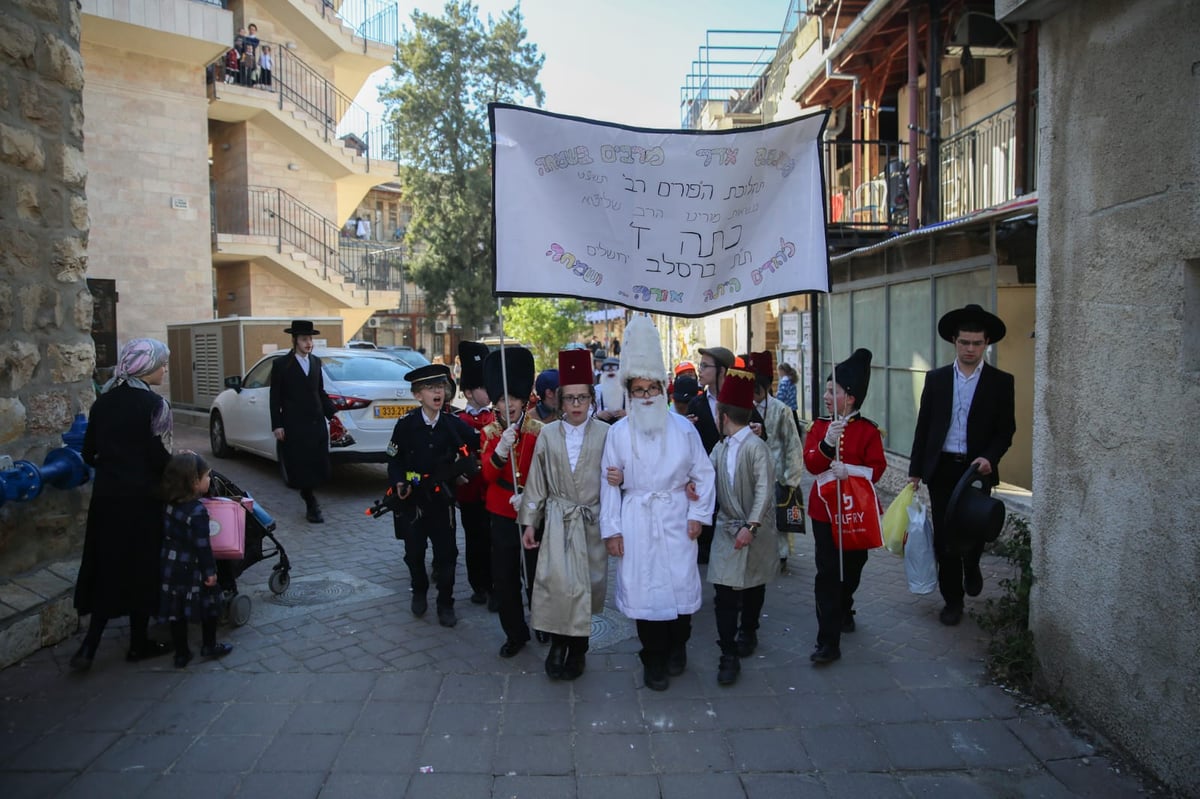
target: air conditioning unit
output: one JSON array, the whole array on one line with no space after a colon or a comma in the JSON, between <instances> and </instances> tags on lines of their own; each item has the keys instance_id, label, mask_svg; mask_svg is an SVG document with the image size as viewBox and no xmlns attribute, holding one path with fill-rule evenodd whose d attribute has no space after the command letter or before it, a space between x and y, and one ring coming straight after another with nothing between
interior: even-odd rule
<instances>
[{"instance_id":1,"label":"air conditioning unit","mask_svg":"<svg viewBox=\"0 0 1200 799\"><path fill-rule=\"evenodd\" d=\"M366 326L369 328L376 328L380 327L380 319L374 316L367 319Z\"/></svg>"},{"instance_id":2,"label":"air conditioning unit","mask_svg":"<svg viewBox=\"0 0 1200 799\"><path fill-rule=\"evenodd\" d=\"M435 320L433 326L433 330L435 334L446 334L448 330L448 323L444 320Z\"/></svg>"}]
</instances>

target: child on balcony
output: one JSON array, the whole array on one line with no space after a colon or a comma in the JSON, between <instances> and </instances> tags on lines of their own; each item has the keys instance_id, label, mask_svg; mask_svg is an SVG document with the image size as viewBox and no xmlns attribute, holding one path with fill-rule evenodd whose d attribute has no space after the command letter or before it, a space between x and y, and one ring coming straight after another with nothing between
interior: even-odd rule
<instances>
[{"instance_id":1,"label":"child on balcony","mask_svg":"<svg viewBox=\"0 0 1200 799\"><path fill-rule=\"evenodd\" d=\"M271 73L273 63L269 45L263 44L260 49L260 53L258 61L259 75L259 87L267 91L274 91L271 80Z\"/></svg>"}]
</instances>

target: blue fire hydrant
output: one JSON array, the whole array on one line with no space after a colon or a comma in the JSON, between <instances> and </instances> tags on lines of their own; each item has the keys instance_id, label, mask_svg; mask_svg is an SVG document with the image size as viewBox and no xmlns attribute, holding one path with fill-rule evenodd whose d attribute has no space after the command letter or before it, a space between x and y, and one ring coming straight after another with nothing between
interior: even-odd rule
<instances>
[{"instance_id":1,"label":"blue fire hydrant","mask_svg":"<svg viewBox=\"0 0 1200 799\"><path fill-rule=\"evenodd\" d=\"M91 470L82 459L81 452L87 424L86 416L80 412L75 418L70 429L62 435L65 446L50 451L40 469L34 462L23 460L13 461L6 456L0 457L0 507L8 501L29 501L39 496L46 484L61 489L70 489L87 483L91 476Z\"/></svg>"}]
</instances>

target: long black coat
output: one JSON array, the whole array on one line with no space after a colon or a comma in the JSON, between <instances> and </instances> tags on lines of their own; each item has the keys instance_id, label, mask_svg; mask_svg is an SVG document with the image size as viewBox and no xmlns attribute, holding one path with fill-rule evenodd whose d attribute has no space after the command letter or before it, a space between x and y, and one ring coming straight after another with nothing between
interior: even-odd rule
<instances>
[{"instance_id":1,"label":"long black coat","mask_svg":"<svg viewBox=\"0 0 1200 799\"><path fill-rule=\"evenodd\" d=\"M80 614L97 612L113 618L133 613L152 613L158 608L158 572L165 506L159 497L162 475L170 455L160 435L153 433L151 421L165 401L153 392L124 385L115 387L99 397L91 408L82 454L85 462L95 468L94 485L88 513L83 553L73 601Z\"/></svg>"},{"instance_id":2,"label":"long black coat","mask_svg":"<svg viewBox=\"0 0 1200 799\"><path fill-rule=\"evenodd\" d=\"M718 428L710 407L707 392L698 394L690 400L687 409L688 414L696 417L696 428L700 436L706 452L711 454L712 450L723 437Z\"/></svg>"},{"instance_id":3,"label":"long black coat","mask_svg":"<svg viewBox=\"0 0 1200 799\"><path fill-rule=\"evenodd\" d=\"M278 358L272 366L270 389L270 412L272 430L284 428L285 440L279 443L278 453L288 487L299 489L313 489L328 478L330 474L328 419L332 419L336 411L324 389L321 360L315 355L309 355L310 368L307 376L294 355L290 352Z\"/></svg>"}]
</instances>

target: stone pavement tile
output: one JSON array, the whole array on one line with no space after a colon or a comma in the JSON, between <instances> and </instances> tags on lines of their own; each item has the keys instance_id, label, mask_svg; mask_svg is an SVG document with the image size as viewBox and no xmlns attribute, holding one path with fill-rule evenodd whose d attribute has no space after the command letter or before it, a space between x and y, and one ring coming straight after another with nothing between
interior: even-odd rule
<instances>
[{"instance_id":1,"label":"stone pavement tile","mask_svg":"<svg viewBox=\"0 0 1200 799\"><path fill-rule=\"evenodd\" d=\"M409 781L407 790L404 795L405 799L448 799L452 797L472 798L476 797L483 798L492 796L493 777L489 774L482 775L455 773L440 773L435 772L413 774Z\"/></svg>"},{"instance_id":2,"label":"stone pavement tile","mask_svg":"<svg viewBox=\"0 0 1200 799\"><path fill-rule=\"evenodd\" d=\"M1008 690L995 685L981 685L974 688L973 695L986 709L988 717L1001 718L1016 718L1020 712L1019 703L1026 701Z\"/></svg>"},{"instance_id":3,"label":"stone pavement tile","mask_svg":"<svg viewBox=\"0 0 1200 799\"><path fill-rule=\"evenodd\" d=\"M392 734L370 735L356 733L346 738L332 769L334 773L347 773L362 772L371 773L410 774L416 771L418 750L423 738L418 735L396 735Z\"/></svg>"},{"instance_id":4,"label":"stone pavement tile","mask_svg":"<svg viewBox=\"0 0 1200 799\"><path fill-rule=\"evenodd\" d=\"M650 737L651 753L659 774L684 773L707 773L729 771L732 767L732 759L729 747L723 735L718 732L707 731L703 732L669 732L663 733L651 732Z\"/></svg>"},{"instance_id":5,"label":"stone pavement tile","mask_svg":"<svg viewBox=\"0 0 1200 799\"><path fill-rule=\"evenodd\" d=\"M238 797L287 797L287 799L316 799L320 796L325 778L325 773L252 773L243 777L238 788Z\"/></svg>"},{"instance_id":6,"label":"stone pavement tile","mask_svg":"<svg viewBox=\"0 0 1200 799\"><path fill-rule=\"evenodd\" d=\"M808 774L741 774L741 780L746 799L795 799L800 796L806 799L816 799L823 796L838 797L842 796L853 797L868 797L876 799L875 794L865 793L853 793L839 794L832 792L827 792L825 788L815 776Z\"/></svg>"},{"instance_id":7,"label":"stone pavement tile","mask_svg":"<svg viewBox=\"0 0 1200 799\"><path fill-rule=\"evenodd\" d=\"M428 725L433 706L432 701L394 702L383 702L373 698L365 706L354 725L354 732L365 734L385 734L422 733Z\"/></svg>"},{"instance_id":8,"label":"stone pavement tile","mask_svg":"<svg viewBox=\"0 0 1200 799\"><path fill-rule=\"evenodd\" d=\"M880 746L874 748L884 752L896 770L944 770L964 768L964 761L951 745L949 740L938 725L931 723L874 724L871 729ZM851 767L861 770L866 767Z\"/></svg>"},{"instance_id":9,"label":"stone pavement tile","mask_svg":"<svg viewBox=\"0 0 1200 799\"><path fill-rule=\"evenodd\" d=\"M965 720L985 718L991 715L986 707L977 697L978 689L970 686L961 685L938 688L925 688L912 691L912 696L930 720L937 721Z\"/></svg>"},{"instance_id":10,"label":"stone pavement tile","mask_svg":"<svg viewBox=\"0 0 1200 799\"><path fill-rule=\"evenodd\" d=\"M493 773L500 774L550 775L572 775L574 767L574 736L569 733L554 735L530 735L517 733L499 735Z\"/></svg>"},{"instance_id":11,"label":"stone pavement tile","mask_svg":"<svg viewBox=\"0 0 1200 799\"><path fill-rule=\"evenodd\" d=\"M344 671L346 666L346 657L342 650L327 652L302 659L303 666L313 672L325 672Z\"/></svg>"},{"instance_id":12,"label":"stone pavement tile","mask_svg":"<svg viewBox=\"0 0 1200 799\"><path fill-rule=\"evenodd\" d=\"M502 728L504 732L512 734L527 734L532 735L558 732L567 734L573 730L573 719L570 705L565 702L518 702L508 701L503 706Z\"/></svg>"},{"instance_id":13,"label":"stone pavement tile","mask_svg":"<svg viewBox=\"0 0 1200 799\"><path fill-rule=\"evenodd\" d=\"M6 732L15 732L35 736L48 732L81 712L85 700L65 699L32 699L4 702L0 723Z\"/></svg>"},{"instance_id":14,"label":"stone pavement tile","mask_svg":"<svg viewBox=\"0 0 1200 799\"><path fill-rule=\"evenodd\" d=\"M1040 761L1046 761L1089 756L1095 754L1095 747L1076 735L1065 725L1050 713L1035 711L1026 713L1005 723L1009 729Z\"/></svg>"},{"instance_id":15,"label":"stone pavement tile","mask_svg":"<svg viewBox=\"0 0 1200 799\"><path fill-rule=\"evenodd\" d=\"M903 785L911 795L923 799L994 799L998 794L978 781L975 776L967 772L942 772L933 774L907 776L902 778ZM1105 796L1105 794L1099 793L1095 796ZM1007 793L998 795L1013 795Z\"/></svg>"},{"instance_id":16,"label":"stone pavement tile","mask_svg":"<svg viewBox=\"0 0 1200 799\"><path fill-rule=\"evenodd\" d=\"M878 739L871 728L842 726L825 726L817 728L802 728L800 732L801 742L812 763L812 767L820 771L837 770L877 771L888 769L891 765L889 758L878 745Z\"/></svg>"},{"instance_id":17,"label":"stone pavement tile","mask_svg":"<svg viewBox=\"0 0 1200 799\"><path fill-rule=\"evenodd\" d=\"M371 697L372 701L432 701L438 697L444 677L439 673L432 671L406 671L398 673L385 673L378 675Z\"/></svg>"},{"instance_id":18,"label":"stone pavement tile","mask_svg":"<svg viewBox=\"0 0 1200 799\"><path fill-rule=\"evenodd\" d=\"M709 703L705 701L674 697L669 692L653 692L646 690L641 695L643 709L642 714L648 730L660 732L710 730L717 728L717 718Z\"/></svg>"},{"instance_id":19,"label":"stone pavement tile","mask_svg":"<svg viewBox=\"0 0 1200 799\"><path fill-rule=\"evenodd\" d=\"M254 766L255 772L326 772L331 768L344 741L344 736L327 734L282 734L275 737Z\"/></svg>"},{"instance_id":20,"label":"stone pavement tile","mask_svg":"<svg viewBox=\"0 0 1200 799\"><path fill-rule=\"evenodd\" d=\"M205 774L199 779L196 774L172 772L161 776L141 795L145 799L210 799L233 796L239 782L238 776L231 773L215 773Z\"/></svg>"},{"instance_id":21,"label":"stone pavement tile","mask_svg":"<svg viewBox=\"0 0 1200 799\"><path fill-rule=\"evenodd\" d=\"M722 686L717 683L716 674L719 654L713 652L711 662L706 660L698 665L695 669L689 660L689 670L683 677L693 676L698 682L703 696L714 697L743 696L767 696L774 695L775 691L768 678L769 669L743 669L736 683L731 686ZM672 678L670 692L674 692L676 678Z\"/></svg>"},{"instance_id":22,"label":"stone pavement tile","mask_svg":"<svg viewBox=\"0 0 1200 799\"><path fill-rule=\"evenodd\" d=\"M159 776L157 772L142 771L121 773L88 771L80 775L60 791L54 793L55 799L95 799L99 797L123 797L136 796L150 787Z\"/></svg>"},{"instance_id":23,"label":"stone pavement tile","mask_svg":"<svg viewBox=\"0 0 1200 799\"><path fill-rule=\"evenodd\" d=\"M1038 763L1034 756L1002 721L989 719L976 721L948 722L941 724L941 732L948 737L954 749L969 767L988 768L1024 767Z\"/></svg>"},{"instance_id":24,"label":"stone pavement tile","mask_svg":"<svg viewBox=\"0 0 1200 799\"><path fill-rule=\"evenodd\" d=\"M892 681L901 688L912 689L934 688L934 689L947 687L947 669L944 663L925 659L896 661L886 664L883 668Z\"/></svg>"},{"instance_id":25,"label":"stone pavement tile","mask_svg":"<svg viewBox=\"0 0 1200 799\"><path fill-rule=\"evenodd\" d=\"M649 729L647 722L643 717L641 707L631 687L626 696L613 698L608 701L598 701L578 702L574 703L574 728L578 731L588 733L633 733L644 732Z\"/></svg>"},{"instance_id":26,"label":"stone pavement tile","mask_svg":"<svg viewBox=\"0 0 1200 799\"><path fill-rule=\"evenodd\" d=\"M804 748L797 732L792 729L774 730L726 730L725 737L733 751L733 768L740 772L795 772L812 770L812 762Z\"/></svg>"},{"instance_id":27,"label":"stone pavement tile","mask_svg":"<svg viewBox=\"0 0 1200 799\"><path fill-rule=\"evenodd\" d=\"M655 772L650 749L648 735L619 733L615 734L578 733L575 738L575 752L576 774L581 776L588 775L609 774L614 771L614 764L619 764L620 774L646 774Z\"/></svg>"},{"instance_id":28,"label":"stone pavement tile","mask_svg":"<svg viewBox=\"0 0 1200 799\"><path fill-rule=\"evenodd\" d=\"M196 736L185 734L167 734L165 735L126 735L116 742L90 765L89 771L120 772L143 770L156 774L161 773L171 766L192 743Z\"/></svg>"},{"instance_id":29,"label":"stone pavement tile","mask_svg":"<svg viewBox=\"0 0 1200 799\"><path fill-rule=\"evenodd\" d=\"M661 794L657 777L652 775L622 776L604 775L606 776L579 776L576 780L578 799L631 799L661 799Z\"/></svg>"},{"instance_id":30,"label":"stone pavement tile","mask_svg":"<svg viewBox=\"0 0 1200 799\"><path fill-rule=\"evenodd\" d=\"M23 732L14 732L0 731L0 770L4 763L14 756L21 750L32 743L39 737L39 733Z\"/></svg>"},{"instance_id":31,"label":"stone pavement tile","mask_svg":"<svg viewBox=\"0 0 1200 799\"><path fill-rule=\"evenodd\" d=\"M101 698L87 704L80 712L71 718L69 727L74 731L116 731L121 732L128 729L155 704L150 700L128 700L113 698Z\"/></svg>"},{"instance_id":32,"label":"stone pavement tile","mask_svg":"<svg viewBox=\"0 0 1200 799\"><path fill-rule=\"evenodd\" d=\"M21 750L4 765L4 774L13 771L79 771L84 769L117 741L121 734L114 732L66 732L60 731L40 738Z\"/></svg>"},{"instance_id":33,"label":"stone pavement tile","mask_svg":"<svg viewBox=\"0 0 1200 799\"><path fill-rule=\"evenodd\" d=\"M290 733L348 733L352 731L364 705L359 702L305 702L296 706L294 711L285 724L285 730Z\"/></svg>"},{"instance_id":34,"label":"stone pavement tile","mask_svg":"<svg viewBox=\"0 0 1200 799\"><path fill-rule=\"evenodd\" d=\"M1048 771L1074 794L1080 796L1102 796L1106 798L1119 799L1123 797L1136 797L1145 793L1135 778L1128 774L1119 772L1108 758L1101 756L1086 757L1052 761L1045 764Z\"/></svg>"},{"instance_id":35,"label":"stone pavement tile","mask_svg":"<svg viewBox=\"0 0 1200 799\"><path fill-rule=\"evenodd\" d=\"M153 707L133 725L131 732L147 734L188 733L201 733L224 711L224 704L212 702L195 702L179 704L171 702L164 702Z\"/></svg>"},{"instance_id":36,"label":"stone pavement tile","mask_svg":"<svg viewBox=\"0 0 1200 799\"><path fill-rule=\"evenodd\" d=\"M507 703L518 702L543 703L551 702L566 703L572 699L573 681L552 680L547 677L543 667L532 673L516 674L509 676L505 696ZM589 670L573 684L590 679L596 673L590 669L594 665L589 658Z\"/></svg>"},{"instance_id":37,"label":"stone pavement tile","mask_svg":"<svg viewBox=\"0 0 1200 799\"><path fill-rule=\"evenodd\" d=\"M641 687L641 668L634 673L626 670L614 671L607 669L601 664L597 670L596 658L589 653L589 672L571 684L573 695L579 702L607 702L633 696L636 687Z\"/></svg>"},{"instance_id":38,"label":"stone pavement tile","mask_svg":"<svg viewBox=\"0 0 1200 799\"><path fill-rule=\"evenodd\" d=\"M817 727L827 725L840 725L856 723L855 711L846 696L838 693L830 693L825 695L815 694L790 694L778 698L779 706L794 727Z\"/></svg>"},{"instance_id":39,"label":"stone pavement tile","mask_svg":"<svg viewBox=\"0 0 1200 799\"><path fill-rule=\"evenodd\" d=\"M1076 799L1079 795L1071 791L1048 772L1040 771L1025 777L1010 777L1006 783L1003 795L1022 797L1027 797L1031 799Z\"/></svg>"},{"instance_id":40,"label":"stone pavement tile","mask_svg":"<svg viewBox=\"0 0 1200 799\"><path fill-rule=\"evenodd\" d=\"M428 766L433 768L435 773L474 773L493 774L492 766L497 740L496 735L475 735L429 734L423 741L418 750L417 759L418 768Z\"/></svg>"},{"instance_id":41,"label":"stone pavement tile","mask_svg":"<svg viewBox=\"0 0 1200 799\"><path fill-rule=\"evenodd\" d=\"M738 775L730 773L720 773L718 774L674 774L660 775L659 780L662 799L727 799L744 795Z\"/></svg>"},{"instance_id":42,"label":"stone pavement tile","mask_svg":"<svg viewBox=\"0 0 1200 799\"><path fill-rule=\"evenodd\" d=\"M223 711L215 720L212 730L228 734L272 735L279 732L295 710L292 705L257 702L239 702L226 703Z\"/></svg>"},{"instance_id":43,"label":"stone pavement tile","mask_svg":"<svg viewBox=\"0 0 1200 799\"><path fill-rule=\"evenodd\" d=\"M501 713L504 706L496 704L444 704L440 703L435 705L430 716L428 727L430 735L452 734L457 735L493 735L499 732Z\"/></svg>"},{"instance_id":44,"label":"stone pavement tile","mask_svg":"<svg viewBox=\"0 0 1200 799\"><path fill-rule=\"evenodd\" d=\"M360 702L366 700L371 694L377 678L375 674L345 674L334 680L328 680L322 679L316 680L305 696L305 701L314 702Z\"/></svg>"},{"instance_id":45,"label":"stone pavement tile","mask_svg":"<svg viewBox=\"0 0 1200 799\"><path fill-rule=\"evenodd\" d=\"M529 776L525 775L517 776L504 775L495 777L491 796L499 799L503 797L517 797L521 799L577 799L575 779L570 776Z\"/></svg>"},{"instance_id":46,"label":"stone pavement tile","mask_svg":"<svg viewBox=\"0 0 1200 799\"><path fill-rule=\"evenodd\" d=\"M231 774L249 771L254 765L273 739L267 736L225 735L199 735L192 746L186 750L172 767L172 773Z\"/></svg>"},{"instance_id":47,"label":"stone pavement tile","mask_svg":"<svg viewBox=\"0 0 1200 799\"><path fill-rule=\"evenodd\" d=\"M846 695L846 699L853 709L856 717L863 721L873 723L891 723L918 722L927 720L926 715L909 691L893 688L885 691L859 692L851 692Z\"/></svg>"},{"instance_id":48,"label":"stone pavement tile","mask_svg":"<svg viewBox=\"0 0 1200 799\"><path fill-rule=\"evenodd\" d=\"M351 773L334 773L327 778L319 795L320 799L396 799L405 795L409 780L409 774L373 774Z\"/></svg>"},{"instance_id":49,"label":"stone pavement tile","mask_svg":"<svg viewBox=\"0 0 1200 799\"><path fill-rule=\"evenodd\" d=\"M126 700L137 699L160 700L166 698L183 682L190 678L187 670L171 669L161 671L148 671L122 670L116 674L105 674L99 681L88 684L98 699L111 698ZM73 654L75 650L71 648L69 655Z\"/></svg>"},{"instance_id":50,"label":"stone pavement tile","mask_svg":"<svg viewBox=\"0 0 1200 799\"><path fill-rule=\"evenodd\" d=\"M907 799L908 795L898 775L887 773L846 772L829 772L819 775L829 797L870 797L870 799Z\"/></svg>"},{"instance_id":51,"label":"stone pavement tile","mask_svg":"<svg viewBox=\"0 0 1200 799\"><path fill-rule=\"evenodd\" d=\"M309 696L316 681L313 675L301 673L280 673L276 674L256 674L247 676L247 682L243 689L244 693L239 698L261 702L290 702L305 701Z\"/></svg>"},{"instance_id":52,"label":"stone pavement tile","mask_svg":"<svg viewBox=\"0 0 1200 799\"><path fill-rule=\"evenodd\" d=\"M505 678L499 674L478 673L446 673L437 700L441 704L454 703L471 703L500 702L504 700Z\"/></svg>"},{"instance_id":53,"label":"stone pavement tile","mask_svg":"<svg viewBox=\"0 0 1200 799\"><path fill-rule=\"evenodd\" d=\"M43 799L47 797L57 796L74 777L73 773L65 772L26 772L22 773L4 773L2 782L5 799Z\"/></svg>"},{"instance_id":54,"label":"stone pavement tile","mask_svg":"<svg viewBox=\"0 0 1200 799\"><path fill-rule=\"evenodd\" d=\"M756 697L714 696L709 703L714 712L715 729L754 729L782 727L791 723L791 718L782 706L779 697Z\"/></svg>"}]
</instances>

